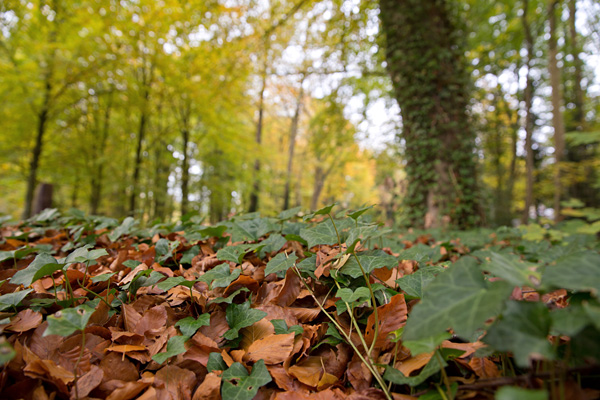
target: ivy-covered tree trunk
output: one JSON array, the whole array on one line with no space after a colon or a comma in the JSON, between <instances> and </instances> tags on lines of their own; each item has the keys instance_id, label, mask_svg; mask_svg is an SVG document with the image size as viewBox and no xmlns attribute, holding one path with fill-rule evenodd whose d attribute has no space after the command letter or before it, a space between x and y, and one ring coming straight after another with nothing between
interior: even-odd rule
<instances>
[{"instance_id":1,"label":"ivy-covered tree trunk","mask_svg":"<svg viewBox=\"0 0 600 400\"><path fill-rule=\"evenodd\" d=\"M410 224L416 227L437 227L448 223L463 228L478 224L482 217L478 200L474 146L475 135L469 123L467 112L469 81L462 45L463 32L456 27L449 1L443 0L380 0L380 16L382 23L382 32L385 36L387 68L393 83L396 98L401 109L403 125L402 138L405 143L405 156L408 185L405 202Z\"/></svg>"}]
</instances>

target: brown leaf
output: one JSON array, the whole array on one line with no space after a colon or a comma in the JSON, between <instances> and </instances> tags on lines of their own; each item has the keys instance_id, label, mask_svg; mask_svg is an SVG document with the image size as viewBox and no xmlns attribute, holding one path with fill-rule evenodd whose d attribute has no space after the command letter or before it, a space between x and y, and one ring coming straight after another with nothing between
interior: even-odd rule
<instances>
[{"instance_id":1,"label":"brown leaf","mask_svg":"<svg viewBox=\"0 0 600 400\"><path fill-rule=\"evenodd\" d=\"M129 400L134 398L146 388L151 384L143 382L136 381L138 382L126 382L125 384L111 392L107 399L108 400Z\"/></svg>"},{"instance_id":2,"label":"brown leaf","mask_svg":"<svg viewBox=\"0 0 600 400\"><path fill-rule=\"evenodd\" d=\"M313 387L317 387L320 381L321 377L323 373L323 363L321 357L313 356L309 356L304 360L288 369L288 373L293 376L301 382L309 386Z\"/></svg>"},{"instance_id":3,"label":"brown leaf","mask_svg":"<svg viewBox=\"0 0 600 400\"><path fill-rule=\"evenodd\" d=\"M477 350L481 348L485 347L485 344L479 341L472 343L456 343L446 340L442 342L442 347L447 348L456 349L466 352L459 356L460 359L465 358L473 354Z\"/></svg>"},{"instance_id":4,"label":"brown leaf","mask_svg":"<svg viewBox=\"0 0 600 400\"><path fill-rule=\"evenodd\" d=\"M276 364L284 362L285 360L290 354L293 348L295 334L293 332L288 334L281 334L268 336L256 341L249 346L247 353L247 360L255 362L262 359L267 364Z\"/></svg>"},{"instance_id":5,"label":"brown leaf","mask_svg":"<svg viewBox=\"0 0 600 400\"><path fill-rule=\"evenodd\" d=\"M279 293L272 301L272 303L283 307L290 306L296 299L300 293L301 287L300 277L291 268L286 271L284 284Z\"/></svg>"},{"instance_id":6,"label":"brown leaf","mask_svg":"<svg viewBox=\"0 0 600 400\"><path fill-rule=\"evenodd\" d=\"M393 332L401 328L405 325L407 318L407 308L403 294L397 294L391 298L390 303L377 308L378 313L379 327L378 334L375 343L375 347L381 350L385 350L389 346L393 344L388 336ZM375 315L373 312L368 318L365 339L370 346L374 340L375 332Z\"/></svg>"},{"instance_id":7,"label":"brown leaf","mask_svg":"<svg viewBox=\"0 0 600 400\"><path fill-rule=\"evenodd\" d=\"M134 332L144 336L147 333L152 333L156 331L161 330L166 326L167 318L167 312L165 306L159 305L147 310L142 317L136 325Z\"/></svg>"},{"instance_id":8,"label":"brown leaf","mask_svg":"<svg viewBox=\"0 0 600 400\"><path fill-rule=\"evenodd\" d=\"M78 378L76 386L72 387L71 392L71 399L77 399L87 397L91 391L95 389L102 381L104 376L104 371L98 367L92 364L90 371L84 375Z\"/></svg>"},{"instance_id":9,"label":"brown leaf","mask_svg":"<svg viewBox=\"0 0 600 400\"><path fill-rule=\"evenodd\" d=\"M288 309L292 314L299 322L304 323L310 322L314 320L320 314L321 310L320 308L308 308L292 307L288 307Z\"/></svg>"},{"instance_id":10,"label":"brown leaf","mask_svg":"<svg viewBox=\"0 0 600 400\"><path fill-rule=\"evenodd\" d=\"M487 358L474 357L470 360L468 364L472 369L475 374L480 378L493 378L501 376L501 374L496 364Z\"/></svg>"},{"instance_id":11,"label":"brown leaf","mask_svg":"<svg viewBox=\"0 0 600 400\"><path fill-rule=\"evenodd\" d=\"M4 329L20 333L28 331L36 328L41 325L43 318L41 313L34 311L30 309L26 309L19 312Z\"/></svg>"},{"instance_id":12,"label":"brown leaf","mask_svg":"<svg viewBox=\"0 0 600 400\"><path fill-rule=\"evenodd\" d=\"M99 365L102 369L104 373L104 380L107 381L115 379L123 381L136 381L140 377L136 366L132 362L125 358L124 358L115 352L111 352L103 358Z\"/></svg>"},{"instance_id":13,"label":"brown leaf","mask_svg":"<svg viewBox=\"0 0 600 400\"><path fill-rule=\"evenodd\" d=\"M64 394L68 394L67 385L74 380L74 375L70 372L50 360L37 360L25 366L24 371L25 375L33 378L37 378L51 382Z\"/></svg>"},{"instance_id":14,"label":"brown leaf","mask_svg":"<svg viewBox=\"0 0 600 400\"><path fill-rule=\"evenodd\" d=\"M346 374L353 388L358 391L365 390L369 388L371 384L372 380L372 375L368 369L365 365L355 353L352 359L348 366Z\"/></svg>"},{"instance_id":15,"label":"brown leaf","mask_svg":"<svg viewBox=\"0 0 600 400\"><path fill-rule=\"evenodd\" d=\"M303 392L308 393L311 388L303 384L289 375L284 367L280 365L272 365L267 367L271 376L278 387L286 391L297 392Z\"/></svg>"},{"instance_id":16,"label":"brown leaf","mask_svg":"<svg viewBox=\"0 0 600 400\"><path fill-rule=\"evenodd\" d=\"M192 390L196 380L195 374L188 370L184 370L175 366L166 366L159 370L155 375L153 385L156 391L156 396L157 400L191 400Z\"/></svg>"},{"instance_id":17,"label":"brown leaf","mask_svg":"<svg viewBox=\"0 0 600 400\"><path fill-rule=\"evenodd\" d=\"M210 326L204 326L199 329L200 332L211 339L216 342L219 346L225 342L225 339L223 338L223 334L230 329L228 324L226 320L225 313L220 309L211 313L210 318Z\"/></svg>"},{"instance_id":18,"label":"brown leaf","mask_svg":"<svg viewBox=\"0 0 600 400\"><path fill-rule=\"evenodd\" d=\"M395 368L402 372L408 378L415 371L419 370L425 366L430 360L433 356L434 352L430 352L426 353L419 354L415 356L402 361L400 361L395 364Z\"/></svg>"},{"instance_id":19,"label":"brown leaf","mask_svg":"<svg viewBox=\"0 0 600 400\"><path fill-rule=\"evenodd\" d=\"M194 394L192 400L221 400L220 390L221 382L221 377L217 375L213 372L208 373L203 382L199 385Z\"/></svg>"},{"instance_id":20,"label":"brown leaf","mask_svg":"<svg viewBox=\"0 0 600 400\"><path fill-rule=\"evenodd\" d=\"M245 288L249 289L251 292L256 293L259 288L259 283L254 279L250 277L245 275L241 275L234 281L224 290L223 297L226 297L237 291L238 289Z\"/></svg>"},{"instance_id":21,"label":"brown leaf","mask_svg":"<svg viewBox=\"0 0 600 400\"><path fill-rule=\"evenodd\" d=\"M240 334L242 338L238 347L247 351L251 344L259 340L264 338L275 334L274 327L270 320L266 318L264 318L248 327L240 329Z\"/></svg>"}]
</instances>

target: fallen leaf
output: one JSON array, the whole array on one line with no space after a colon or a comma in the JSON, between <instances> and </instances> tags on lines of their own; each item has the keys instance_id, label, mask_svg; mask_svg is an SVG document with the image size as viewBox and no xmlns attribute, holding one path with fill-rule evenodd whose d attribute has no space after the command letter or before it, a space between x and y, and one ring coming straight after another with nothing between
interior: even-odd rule
<instances>
[{"instance_id":1,"label":"fallen leaf","mask_svg":"<svg viewBox=\"0 0 600 400\"><path fill-rule=\"evenodd\" d=\"M295 333L290 333L288 334L272 335L259 339L250 345L247 351L247 359L250 361L255 362L261 359L268 365L277 364L284 362L291 352L293 348Z\"/></svg>"},{"instance_id":2,"label":"fallen leaf","mask_svg":"<svg viewBox=\"0 0 600 400\"><path fill-rule=\"evenodd\" d=\"M19 312L4 329L20 333L28 331L36 328L41 325L43 318L41 313L34 311L30 309L26 309Z\"/></svg>"},{"instance_id":3,"label":"fallen leaf","mask_svg":"<svg viewBox=\"0 0 600 400\"><path fill-rule=\"evenodd\" d=\"M406 324L407 318L407 307L403 294L397 294L391 298L390 303L377 307L379 326L378 333L375 342L375 347L382 351L394 344L389 337L391 333L401 328ZM375 337L375 313L372 313L368 318L365 337L367 344L371 345Z\"/></svg>"},{"instance_id":4,"label":"fallen leaf","mask_svg":"<svg viewBox=\"0 0 600 400\"><path fill-rule=\"evenodd\" d=\"M203 382L199 385L194 394L192 400L220 400L221 398L220 390L221 384L221 377L214 373L215 372L211 372L206 375Z\"/></svg>"}]
</instances>

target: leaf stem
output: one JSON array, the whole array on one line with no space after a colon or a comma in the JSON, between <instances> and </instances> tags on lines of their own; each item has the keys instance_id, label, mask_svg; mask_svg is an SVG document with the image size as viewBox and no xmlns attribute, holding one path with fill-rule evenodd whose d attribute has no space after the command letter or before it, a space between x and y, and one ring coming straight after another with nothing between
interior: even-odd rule
<instances>
[{"instance_id":1,"label":"leaf stem","mask_svg":"<svg viewBox=\"0 0 600 400\"><path fill-rule=\"evenodd\" d=\"M370 347L368 348L368 352L369 356L371 355L375 345L379 332L379 323L377 305L373 290L371 285L370 280L365 271L355 251L353 254L360 268L364 278L366 282L367 287L370 293L372 303L373 307L374 323L374 333L373 340Z\"/></svg>"},{"instance_id":2,"label":"leaf stem","mask_svg":"<svg viewBox=\"0 0 600 400\"><path fill-rule=\"evenodd\" d=\"M330 213L326 214L328 215L330 219L335 230L337 236L338 242L339 247L341 247L341 239L335 223Z\"/></svg>"}]
</instances>

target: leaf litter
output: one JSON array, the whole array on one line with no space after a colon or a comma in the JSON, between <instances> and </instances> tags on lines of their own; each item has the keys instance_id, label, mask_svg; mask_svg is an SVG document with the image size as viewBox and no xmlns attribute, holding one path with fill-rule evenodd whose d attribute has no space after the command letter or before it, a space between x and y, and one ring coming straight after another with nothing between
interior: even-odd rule
<instances>
[{"instance_id":1,"label":"leaf litter","mask_svg":"<svg viewBox=\"0 0 600 400\"><path fill-rule=\"evenodd\" d=\"M493 398L497 387L504 396L510 386L534 397L542 393L555 397L555 386L544 381L551 366L563 372L562 388L578 398L593 398L600 393L596 385L575 384L574 370L580 377L596 369L600 358L597 278L600 274L600 257L593 244L571 253L557 251L555 258L547 254L536 258L527 248L530 244L514 233L489 233L486 240L424 234L393 234L363 220L368 207L334 220L329 206L305 217L308 222L294 222L298 209L269 218L239 216L210 228L188 220L178 225L143 228L129 217L120 224L106 218L59 215L42 222L33 219L16 226L2 226L0 233L0 330L0 398L214 399L406 399Z\"/></svg>"}]
</instances>

